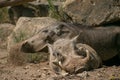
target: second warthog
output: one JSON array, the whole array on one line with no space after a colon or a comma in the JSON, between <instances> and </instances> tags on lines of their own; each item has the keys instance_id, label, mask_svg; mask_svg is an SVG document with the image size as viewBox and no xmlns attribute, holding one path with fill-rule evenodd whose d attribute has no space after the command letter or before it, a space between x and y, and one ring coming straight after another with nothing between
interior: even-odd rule
<instances>
[{"instance_id":1,"label":"second warthog","mask_svg":"<svg viewBox=\"0 0 120 80\"><path fill-rule=\"evenodd\" d=\"M53 45L48 44L50 55L50 66L53 71L57 74L65 75L68 74L75 74L80 73L84 71L87 71L88 70L97 68L101 66L101 60L99 56L94 49L90 47L91 46L85 44L77 43L76 42L77 37L76 37L72 39L60 39L56 41L55 41Z\"/></svg>"},{"instance_id":2,"label":"second warthog","mask_svg":"<svg viewBox=\"0 0 120 80\"><path fill-rule=\"evenodd\" d=\"M40 51L44 48L45 48L47 43L53 44L55 41L61 38L64 38L71 39L77 35L79 35L77 42L87 44L91 46L99 55L102 59L104 61L108 60L112 58L118 54L119 54L120 48L120 27L95 27L97 28L82 26L81 25L75 26L71 24L61 23L62 22L58 23L54 25L46 27L40 30L38 34L27 40L27 42L21 47L24 49L30 49L34 50L31 52L35 52Z\"/></svg>"}]
</instances>

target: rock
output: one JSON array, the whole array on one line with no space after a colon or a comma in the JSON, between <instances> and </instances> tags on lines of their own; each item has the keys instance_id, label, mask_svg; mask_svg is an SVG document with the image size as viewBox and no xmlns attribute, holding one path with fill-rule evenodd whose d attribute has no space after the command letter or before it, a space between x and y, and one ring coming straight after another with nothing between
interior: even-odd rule
<instances>
[{"instance_id":1,"label":"rock","mask_svg":"<svg viewBox=\"0 0 120 80\"><path fill-rule=\"evenodd\" d=\"M50 6L46 5L44 5L40 4L42 5L38 5L32 4L34 5L30 4L25 4L27 5L23 5L13 6L8 9L9 11L8 10L9 14L9 15L11 22L11 23L16 24L17 20L21 17L36 17L40 16L41 17L45 17L49 15L48 12L49 9L47 8Z\"/></svg>"},{"instance_id":2,"label":"rock","mask_svg":"<svg viewBox=\"0 0 120 80\"><path fill-rule=\"evenodd\" d=\"M89 25L89 26L106 24L115 22L120 21L120 1L118 0L66 0L66 1L63 6L63 9L65 13L66 13L72 18L73 22L78 23L85 25Z\"/></svg>"},{"instance_id":3,"label":"rock","mask_svg":"<svg viewBox=\"0 0 120 80\"><path fill-rule=\"evenodd\" d=\"M33 0L18 0L20 1L16 0L5 0L3 1L4 0L0 1L0 8L6 7L9 6L14 6L26 3L31 1L35 1Z\"/></svg>"},{"instance_id":4,"label":"rock","mask_svg":"<svg viewBox=\"0 0 120 80\"><path fill-rule=\"evenodd\" d=\"M0 11L0 24L3 23L9 22L9 18L8 9L6 8L1 8Z\"/></svg>"},{"instance_id":5,"label":"rock","mask_svg":"<svg viewBox=\"0 0 120 80\"><path fill-rule=\"evenodd\" d=\"M14 28L16 26L8 23L2 23L4 24L0 24L0 37L2 41L6 40L9 35L12 31Z\"/></svg>"},{"instance_id":6,"label":"rock","mask_svg":"<svg viewBox=\"0 0 120 80\"><path fill-rule=\"evenodd\" d=\"M9 52L10 47L15 44L19 42L23 41L31 37L36 34L43 28L51 25L57 22L56 20L48 17L43 17L39 18L41 17L36 18L22 17L18 20L18 21L16 25L16 26L13 31L8 38L8 44L7 48Z\"/></svg>"},{"instance_id":7,"label":"rock","mask_svg":"<svg viewBox=\"0 0 120 80\"><path fill-rule=\"evenodd\" d=\"M46 61L48 59L48 54L44 52L41 52L41 53L34 53L34 54L30 54L30 53L29 54L25 54L25 52L22 51L21 47L24 45L24 43L27 39L33 36L38 33L43 28L48 26L51 26L52 24L56 24L57 21L56 20L49 17L42 17L40 18L40 17L37 17L37 18L21 17L18 21L15 28L14 28L13 32L10 34L10 36L8 37L8 45L7 45L7 48L9 53L9 56L13 56L11 57L11 61L13 61L13 63L17 64L17 62L19 62L19 60L23 60L23 62L25 62L26 63L27 62L28 63L28 62L33 62L33 63L36 63L41 61ZM16 55L16 56L19 57L17 58L16 57L14 58L14 55ZM20 64L23 64L20 62ZM15 52L14 50L16 50ZM16 61L15 63L14 61ZM18 59L19 58L19 60ZM22 57L21 57L22 56ZM24 56L24 57L23 56ZM14 59L13 59L14 58Z\"/></svg>"},{"instance_id":8,"label":"rock","mask_svg":"<svg viewBox=\"0 0 120 80\"><path fill-rule=\"evenodd\" d=\"M8 11L9 9L8 13L9 12L10 19L13 24L16 24L17 20L21 17L36 17L40 16L41 17L45 17L49 16L50 12L50 7L47 0L39 0L31 2L21 5L20 5L9 7ZM58 1L53 1L53 5L58 11L58 6L63 3L61 2L63 1L60 1L56 0Z\"/></svg>"},{"instance_id":9,"label":"rock","mask_svg":"<svg viewBox=\"0 0 120 80\"><path fill-rule=\"evenodd\" d=\"M5 24L0 24L0 45L1 43L0 48L7 48L7 42L6 44L7 38L8 37L11 32L12 34L12 32L14 28L16 26L8 23L3 23Z\"/></svg>"}]
</instances>

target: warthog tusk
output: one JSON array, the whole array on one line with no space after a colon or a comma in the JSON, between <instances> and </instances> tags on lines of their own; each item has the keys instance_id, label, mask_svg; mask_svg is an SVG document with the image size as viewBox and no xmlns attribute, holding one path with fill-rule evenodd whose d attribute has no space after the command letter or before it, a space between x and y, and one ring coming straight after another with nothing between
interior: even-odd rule
<instances>
[{"instance_id":1,"label":"warthog tusk","mask_svg":"<svg viewBox=\"0 0 120 80\"><path fill-rule=\"evenodd\" d=\"M60 62L59 60L59 65L62 66L61 60Z\"/></svg>"}]
</instances>

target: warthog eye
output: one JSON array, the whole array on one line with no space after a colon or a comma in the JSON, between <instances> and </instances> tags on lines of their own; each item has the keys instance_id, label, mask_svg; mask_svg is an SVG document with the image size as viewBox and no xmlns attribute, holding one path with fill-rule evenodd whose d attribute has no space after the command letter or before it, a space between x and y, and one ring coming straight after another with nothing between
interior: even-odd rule
<instances>
[{"instance_id":1,"label":"warthog eye","mask_svg":"<svg viewBox=\"0 0 120 80\"><path fill-rule=\"evenodd\" d=\"M45 40L44 41L44 42L52 44L54 41L50 36L47 36Z\"/></svg>"},{"instance_id":2,"label":"warthog eye","mask_svg":"<svg viewBox=\"0 0 120 80\"><path fill-rule=\"evenodd\" d=\"M43 30L43 32L48 33L48 30Z\"/></svg>"},{"instance_id":3,"label":"warthog eye","mask_svg":"<svg viewBox=\"0 0 120 80\"><path fill-rule=\"evenodd\" d=\"M55 52L54 51L53 56L57 57L61 55L57 52Z\"/></svg>"},{"instance_id":4,"label":"warthog eye","mask_svg":"<svg viewBox=\"0 0 120 80\"><path fill-rule=\"evenodd\" d=\"M59 32L58 31L57 36L59 36L63 33Z\"/></svg>"},{"instance_id":5,"label":"warthog eye","mask_svg":"<svg viewBox=\"0 0 120 80\"><path fill-rule=\"evenodd\" d=\"M53 55L54 56L58 59L57 60L63 63L65 61L65 57L63 56L58 52L54 52Z\"/></svg>"},{"instance_id":6,"label":"warthog eye","mask_svg":"<svg viewBox=\"0 0 120 80\"><path fill-rule=\"evenodd\" d=\"M65 26L62 24L58 26L57 29L61 29Z\"/></svg>"},{"instance_id":7,"label":"warthog eye","mask_svg":"<svg viewBox=\"0 0 120 80\"><path fill-rule=\"evenodd\" d=\"M56 28L57 30L56 34L58 35L56 36L61 36L62 34L69 33L69 31L66 31L64 28L65 25L61 24L62 25L58 25L60 26Z\"/></svg>"},{"instance_id":8,"label":"warthog eye","mask_svg":"<svg viewBox=\"0 0 120 80\"><path fill-rule=\"evenodd\" d=\"M31 43L34 43L36 41L31 41Z\"/></svg>"}]
</instances>

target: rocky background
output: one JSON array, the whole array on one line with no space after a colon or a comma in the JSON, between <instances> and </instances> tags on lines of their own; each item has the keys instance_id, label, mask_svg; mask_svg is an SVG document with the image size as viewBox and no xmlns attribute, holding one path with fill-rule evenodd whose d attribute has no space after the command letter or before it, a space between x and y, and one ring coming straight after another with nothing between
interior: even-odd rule
<instances>
[{"instance_id":1,"label":"rocky background","mask_svg":"<svg viewBox=\"0 0 120 80\"><path fill-rule=\"evenodd\" d=\"M83 25L94 26L108 25L108 26L113 24L114 25L119 25L120 15L120 1L118 0L104 0L100 1L96 0L66 0L68 1L62 0L43 0L39 0L37 1L30 2L23 4L19 5L10 7L8 7L4 9L1 8L1 15L5 18L7 18L9 17L10 22L15 23L19 18L23 16L24 17L46 17L51 16L58 19L68 22L78 23ZM3 11L5 14L2 13Z\"/></svg>"},{"instance_id":2,"label":"rocky background","mask_svg":"<svg viewBox=\"0 0 120 80\"><path fill-rule=\"evenodd\" d=\"M102 67L102 68L86 72L84 72L81 74L77 76L74 75L63 77L60 76L58 77L51 71L48 65L48 53L41 55L41 53L30 54L26 56L24 56L27 60L27 62L22 66L14 66L10 64L8 60L9 54L8 52L10 47L15 44L22 41L27 39L36 34L41 28L52 25L59 21L62 21L70 23L85 25L93 27L97 27L101 26L104 27L119 26L120 28L120 0L51 0L36 0L38 1L28 2L20 5L4 7L5 8L0 8L0 80L120 80L120 63L117 56L109 61L104 63L106 64ZM119 63L115 63L113 61L117 62ZM112 65L109 63L113 63L113 64Z\"/></svg>"}]
</instances>

